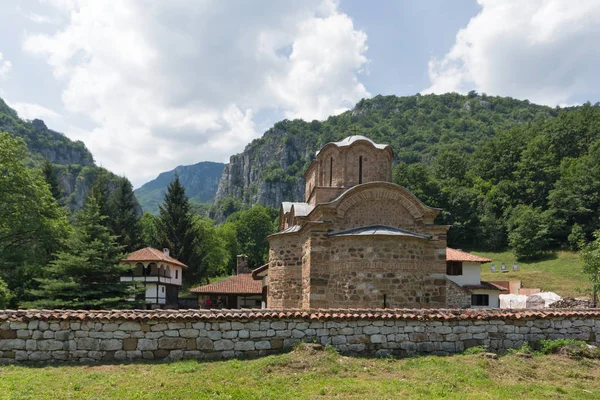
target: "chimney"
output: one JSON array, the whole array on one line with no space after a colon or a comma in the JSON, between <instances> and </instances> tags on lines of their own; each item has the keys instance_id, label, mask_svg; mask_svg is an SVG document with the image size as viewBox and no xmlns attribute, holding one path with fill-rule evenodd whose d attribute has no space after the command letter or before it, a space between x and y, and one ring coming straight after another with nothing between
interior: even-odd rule
<instances>
[{"instance_id":1,"label":"chimney","mask_svg":"<svg viewBox=\"0 0 600 400\"><path fill-rule=\"evenodd\" d=\"M237 255L237 275L243 274L247 274L251 273L251 269L249 268L248 261L248 257L245 255Z\"/></svg>"},{"instance_id":2,"label":"chimney","mask_svg":"<svg viewBox=\"0 0 600 400\"><path fill-rule=\"evenodd\" d=\"M165 257L170 257L170 252L169 248L163 248L163 253Z\"/></svg>"}]
</instances>

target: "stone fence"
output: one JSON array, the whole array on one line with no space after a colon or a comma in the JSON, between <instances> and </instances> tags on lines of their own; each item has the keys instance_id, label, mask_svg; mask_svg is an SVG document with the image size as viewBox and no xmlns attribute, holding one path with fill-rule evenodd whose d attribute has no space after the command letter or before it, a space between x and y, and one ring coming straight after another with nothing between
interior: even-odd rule
<instances>
[{"instance_id":1,"label":"stone fence","mask_svg":"<svg viewBox=\"0 0 600 400\"><path fill-rule=\"evenodd\" d=\"M49 310L0 311L0 364L27 361L60 361L103 362L142 359L161 359L174 360L186 358L200 359L259 356L290 349L299 341L329 344L337 348L341 353L357 355L375 355L452 354L473 346L487 346L490 351L503 351L510 348L519 348L525 341L534 344L544 339L569 338L583 340L597 345L600 340L600 309L575 311L553 310L520 311L516 310L412 310L401 309L397 310L317 310L305 311L243 310L211 311L207 310L103 311Z\"/></svg>"}]
</instances>

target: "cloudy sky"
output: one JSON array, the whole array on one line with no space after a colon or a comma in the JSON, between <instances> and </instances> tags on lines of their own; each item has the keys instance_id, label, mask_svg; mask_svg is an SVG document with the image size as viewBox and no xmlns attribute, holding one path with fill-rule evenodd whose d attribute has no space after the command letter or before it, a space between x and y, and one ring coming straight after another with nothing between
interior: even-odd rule
<instances>
[{"instance_id":1,"label":"cloudy sky","mask_svg":"<svg viewBox=\"0 0 600 400\"><path fill-rule=\"evenodd\" d=\"M159 172L201 161L224 161L282 118L322 119L352 107L358 100L380 94L411 95L416 93L477 92L513 97L553 106L600 101L600 0L454 0L403 1L323 0L155 0L4 0L0 2L0 96L26 119L43 118L49 127L85 142L98 163L130 179L136 187L155 177Z\"/></svg>"}]
</instances>

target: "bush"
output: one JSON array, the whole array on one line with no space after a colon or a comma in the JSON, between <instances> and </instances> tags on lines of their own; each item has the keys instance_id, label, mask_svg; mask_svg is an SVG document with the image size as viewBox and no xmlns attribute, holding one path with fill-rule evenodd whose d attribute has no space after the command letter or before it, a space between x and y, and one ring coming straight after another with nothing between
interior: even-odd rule
<instances>
[{"instance_id":1,"label":"bush","mask_svg":"<svg viewBox=\"0 0 600 400\"><path fill-rule=\"evenodd\" d=\"M0 309L2 309L7 308L10 300L11 300L12 296L12 295L6 283L1 279L0 280Z\"/></svg>"}]
</instances>

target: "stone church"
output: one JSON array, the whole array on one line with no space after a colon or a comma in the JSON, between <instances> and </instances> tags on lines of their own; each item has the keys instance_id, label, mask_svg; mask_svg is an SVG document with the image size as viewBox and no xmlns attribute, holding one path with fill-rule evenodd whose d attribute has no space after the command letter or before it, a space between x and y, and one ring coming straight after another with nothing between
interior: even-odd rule
<instances>
[{"instance_id":1,"label":"stone church","mask_svg":"<svg viewBox=\"0 0 600 400\"><path fill-rule=\"evenodd\" d=\"M269 264L254 271L254 277L263 277L268 309L296 308L437 308L446 306L446 236L449 226L433 224L440 209L428 207L408 190L391 182L393 153L389 145L377 144L364 136L351 136L339 142L328 143L319 151L305 173L305 202L297 203L284 202L281 206L279 231L268 238L270 245Z\"/></svg>"}]
</instances>

